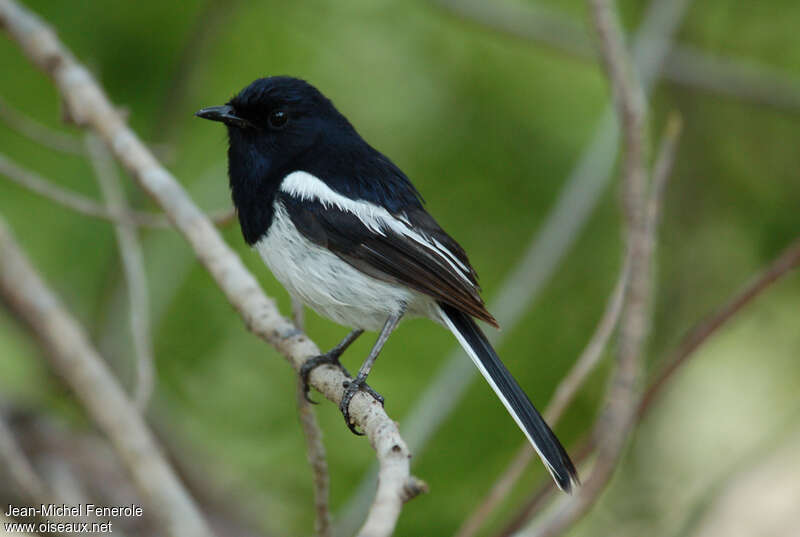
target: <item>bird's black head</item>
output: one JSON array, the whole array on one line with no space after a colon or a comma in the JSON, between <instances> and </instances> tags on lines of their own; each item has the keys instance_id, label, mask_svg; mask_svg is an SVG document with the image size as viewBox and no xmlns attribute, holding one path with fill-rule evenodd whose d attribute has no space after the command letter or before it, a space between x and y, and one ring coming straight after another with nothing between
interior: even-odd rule
<instances>
[{"instance_id":1,"label":"bird's black head","mask_svg":"<svg viewBox=\"0 0 800 537\"><path fill-rule=\"evenodd\" d=\"M285 167L288 163L295 160L319 142L324 133L332 134L349 133L353 130L349 123L315 87L300 79L283 76L275 76L256 80L242 90L225 105L205 108L197 112L196 116L226 124L229 136L230 148L229 156L231 161L242 161L252 165L252 159L259 158L264 159L267 166L273 170Z\"/></svg>"}]
</instances>

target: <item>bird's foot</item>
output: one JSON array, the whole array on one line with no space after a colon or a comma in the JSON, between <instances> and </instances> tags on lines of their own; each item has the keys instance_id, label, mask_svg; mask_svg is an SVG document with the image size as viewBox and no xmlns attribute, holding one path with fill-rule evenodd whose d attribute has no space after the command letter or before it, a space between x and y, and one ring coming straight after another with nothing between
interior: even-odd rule
<instances>
[{"instance_id":1,"label":"bird's foot","mask_svg":"<svg viewBox=\"0 0 800 537\"><path fill-rule=\"evenodd\" d=\"M327 353L310 358L304 362L300 369L299 374L303 383L304 396L307 401L313 404L317 404L317 402L312 400L309 396L310 385L309 384L309 377L312 370L324 364L335 366L341 369L346 376L351 376L340 362L339 359L342 353L341 350L334 349Z\"/></svg>"},{"instance_id":2,"label":"bird's foot","mask_svg":"<svg viewBox=\"0 0 800 537\"><path fill-rule=\"evenodd\" d=\"M360 391L364 391L373 397L376 401L382 405L384 404L384 398L366 383L366 378L357 377L351 381L347 381L344 386L345 390L339 406L348 427L353 433L360 436L364 434L357 431L351 420L349 410L350 403L354 395Z\"/></svg>"}]
</instances>

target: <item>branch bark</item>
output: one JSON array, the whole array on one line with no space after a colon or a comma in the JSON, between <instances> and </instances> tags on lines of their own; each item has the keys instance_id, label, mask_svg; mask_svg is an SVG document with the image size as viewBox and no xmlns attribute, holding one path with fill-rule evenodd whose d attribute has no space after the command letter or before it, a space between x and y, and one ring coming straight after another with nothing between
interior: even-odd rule
<instances>
[{"instance_id":1,"label":"branch bark","mask_svg":"<svg viewBox=\"0 0 800 537\"><path fill-rule=\"evenodd\" d=\"M53 368L64 378L93 419L109 438L132 476L137 487L149 502L149 508L169 536L191 535L201 537L211 537L212 533L178 479L164 459L156 442L142 418L132 405L98 353L94 350L81 326L63 307L55 296L46 286L17 245L4 222L0 218L0 291L11 306L28 324L50 351L47 355Z\"/></svg>"},{"instance_id":2,"label":"branch bark","mask_svg":"<svg viewBox=\"0 0 800 537\"><path fill-rule=\"evenodd\" d=\"M53 31L36 16L11 0L0 0L0 24L19 45L31 61L51 78L60 92L71 120L94 131L135 181L160 205L176 228L183 234L203 264L252 332L275 347L297 371L308 358L320 354L318 347L279 313L274 302L266 296L252 275L170 173L160 165L147 148L127 125L87 70L72 55L57 38ZM351 401L350 410L353 421L367 436L380 462L377 496L360 535L390 535L404 502L409 496L407 490L410 480L410 453L395 423L374 399L359 392ZM343 385L348 379L337 367L320 367L312 370L309 383L337 406L344 392ZM370 523L379 513L382 521L380 529ZM381 533L369 534L374 528Z\"/></svg>"},{"instance_id":3,"label":"branch bark","mask_svg":"<svg viewBox=\"0 0 800 537\"><path fill-rule=\"evenodd\" d=\"M307 446L307 458L313 474L315 509L315 536L320 537L333 537L333 532L329 502L330 478L325 449L322 439L322 431L317 420L311 403L306 396L304 383L301 378L297 378L297 384L296 397L300 422ZM304 305L292 295L292 319L296 327L300 330L305 330Z\"/></svg>"}]
</instances>

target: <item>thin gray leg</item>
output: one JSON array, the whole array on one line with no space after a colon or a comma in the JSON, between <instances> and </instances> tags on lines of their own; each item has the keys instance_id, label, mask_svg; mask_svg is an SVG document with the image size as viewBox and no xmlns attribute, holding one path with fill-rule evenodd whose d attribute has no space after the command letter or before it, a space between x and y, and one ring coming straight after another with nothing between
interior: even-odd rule
<instances>
[{"instance_id":1,"label":"thin gray leg","mask_svg":"<svg viewBox=\"0 0 800 537\"><path fill-rule=\"evenodd\" d=\"M363 434L356 431L355 427L350 420L349 409L350 402L355 394L361 390L365 391L371 395L383 405L383 397L366 384L366 379L383 347L391 334L399 323L406 309L405 304L397 313L390 316L385 323L379 335L368 356L363 363L355 379L348 384L339 406L341 411L348 426L353 433L359 435Z\"/></svg>"},{"instance_id":2,"label":"thin gray leg","mask_svg":"<svg viewBox=\"0 0 800 537\"><path fill-rule=\"evenodd\" d=\"M307 401L315 404L317 403L309 398L309 376L312 370L320 365L327 364L338 366L344 371L345 375L349 376L349 374L339 361L341 354L363 333L363 329L355 329L348 334L342 341L329 351L321 355L313 357L305 361L300 369L299 374L303 382L304 390L304 394Z\"/></svg>"}]
</instances>

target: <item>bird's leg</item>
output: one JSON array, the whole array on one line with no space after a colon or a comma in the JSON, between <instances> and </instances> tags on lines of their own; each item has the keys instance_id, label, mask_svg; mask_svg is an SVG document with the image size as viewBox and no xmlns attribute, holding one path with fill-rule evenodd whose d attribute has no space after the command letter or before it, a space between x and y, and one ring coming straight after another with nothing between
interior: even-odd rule
<instances>
[{"instance_id":1,"label":"bird's leg","mask_svg":"<svg viewBox=\"0 0 800 537\"><path fill-rule=\"evenodd\" d=\"M304 362L300 369L299 374L302 380L304 389L304 394L307 401L315 404L317 403L309 398L309 376L312 370L321 365L326 364L334 365L341 368L348 377L349 374L339 361L341 354L363 333L363 329L355 329L348 334L342 341L329 351L321 355L310 358Z\"/></svg>"},{"instance_id":2,"label":"bird's leg","mask_svg":"<svg viewBox=\"0 0 800 537\"><path fill-rule=\"evenodd\" d=\"M358 391L362 390L368 393L379 402L383 404L384 398L373 389L366 384L367 377L374 363L390 335L397 326L406 308L404 304L399 311L391 315L385 323L379 335L368 356L360 368L357 376L345 386L345 391L341 400L339 407L350 430L357 435L362 435L355 428L350 419L349 408L350 403L353 397Z\"/></svg>"}]
</instances>

